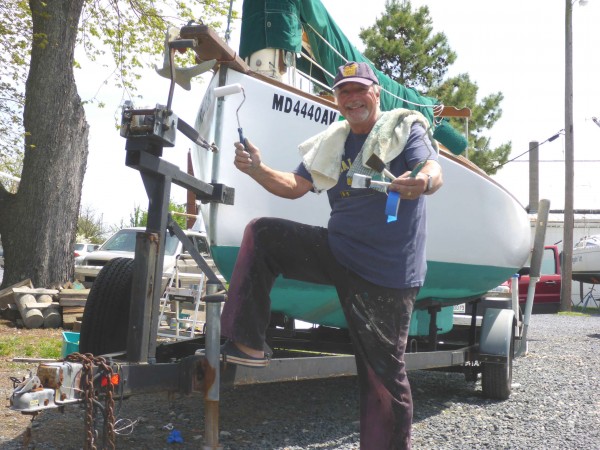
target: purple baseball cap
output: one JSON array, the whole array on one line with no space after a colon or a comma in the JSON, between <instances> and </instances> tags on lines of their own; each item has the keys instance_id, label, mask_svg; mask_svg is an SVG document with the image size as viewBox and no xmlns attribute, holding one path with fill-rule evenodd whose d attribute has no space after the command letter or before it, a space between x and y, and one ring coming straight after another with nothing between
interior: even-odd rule
<instances>
[{"instance_id":1,"label":"purple baseball cap","mask_svg":"<svg viewBox=\"0 0 600 450\"><path fill-rule=\"evenodd\" d=\"M355 82L370 86L373 84L379 84L378 79L369 65L363 62L358 63L356 62L349 62L344 65L339 67L337 74L334 80L333 89L334 89L347 82Z\"/></svg>"}]
</instances>

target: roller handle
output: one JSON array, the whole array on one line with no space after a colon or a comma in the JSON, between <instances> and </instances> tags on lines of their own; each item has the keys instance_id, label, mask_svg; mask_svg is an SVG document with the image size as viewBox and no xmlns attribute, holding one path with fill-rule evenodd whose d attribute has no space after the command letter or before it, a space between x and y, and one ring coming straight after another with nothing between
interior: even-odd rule
<instances>
[{"instance_id":1,"label":"roller handle","mask_svg":"<svg viewBox=\"0 0 600 450\"><path fill-rule=\"evenodd\" d=\"M238 131L240 142L245 148L246 146L246 142L245 138L243 134L243 129L240 127L237 129Z\"/></svg>"},{"instance_id":2,"label":"roller handle","mask_svg":"<svg viewBox=\"0 0 600 450\"><path fill-rule=\"evenodd\" d=\"M420 172L424 165L425 165L426 161L420 161L411 172L409 176L411 178L416 178L417 174Z\"/></svg>"}]
</instances>

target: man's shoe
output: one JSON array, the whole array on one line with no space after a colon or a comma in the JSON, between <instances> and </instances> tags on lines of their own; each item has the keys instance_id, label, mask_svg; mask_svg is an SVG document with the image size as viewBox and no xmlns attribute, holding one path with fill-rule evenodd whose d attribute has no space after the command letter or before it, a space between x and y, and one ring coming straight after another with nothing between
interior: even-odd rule
<instances>
[{"instance_id":1,"label":"man's shoe","mask_svg":"<svg viewBox=\"0 0 600 450\"><path fill-rule=\"evenodd\" d=\"M263 347L265 356L262 358L253 357L240 350L233 341L227 340L220 348L220 358L225 362L252 367L266 367L269 363L273 352L271 348L265 343ZM206 353L206 348L196 350L195 354L204 356Z\"/></svg>"},{"instance_id":2,"label":"man's shoe","mask_svg":"<svg viewBox=\"0 0 600 450\"><path fill-rule=\"evenodd\" d=\"M221 347L221 354L224 362L250 367L266 367L269 363L270 354L266 352L264 357L260 358L251 356L240 350L233 341L227 340Z\"/></svg>"}]
</instances>

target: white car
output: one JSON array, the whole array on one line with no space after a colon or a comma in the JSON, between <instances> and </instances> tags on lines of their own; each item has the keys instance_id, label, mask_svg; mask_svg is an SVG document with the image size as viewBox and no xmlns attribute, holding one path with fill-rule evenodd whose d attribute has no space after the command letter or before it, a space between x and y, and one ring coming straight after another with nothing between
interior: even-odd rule
<instances>
[{"instance_id":1,"label":"white car","mask_svg":"<svg viewBox=\"0 0 600 450\"><path fill-rule=\"evenodd\" d=\"M109 260L118 257L134 258L137 232L146 230L144 228L125 228L118 231L95 251L75 260L75 279L84 282L92 283L102 268ZM176 236L167 233L163 269L163 291L169 279L174 274L175 264L185 280L184 274L197 274L202 273L189 253L183 249L182 244ZM205 233L188 230L184 234L193 242L196 249L206 258L210 256L208 241ZM191 278L187 284L194 282Z\"/></svg>"},{"instance_id":2,"label":"white car","mask_svg":"<svg viewBox=\"0 0 600 450\"><path fill-rule=\"evenodd\" d=\"M76 265L77 261L81 261L85 255L94 251L98 249L100 246L99 244L83 243L76 243L74 246L74 255Z\"/></svg>"}]
</instances>

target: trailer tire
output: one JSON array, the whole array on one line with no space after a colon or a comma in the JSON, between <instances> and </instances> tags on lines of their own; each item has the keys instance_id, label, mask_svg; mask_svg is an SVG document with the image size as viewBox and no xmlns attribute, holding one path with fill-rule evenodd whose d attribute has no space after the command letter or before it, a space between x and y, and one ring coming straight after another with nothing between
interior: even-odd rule
<instances>
[{"instance_id":1,"label":"trailer tire","mask_svg":"<svg viewBox=\"0 0 600 450\"><path fill-rule=\"evenodd\" d=\"M113 258L100 271L90 290L83 314L80 336L80 353L90 353L94 355L99 355L126 350L130 310L134 260L129 258Z\"/></svg>"},{"instance_id":2,"label":"trailer tire","mask_svg":"<svg viewBox=\"0 0 600 450\"><path fill-rule=\"evenodd\" d=\"M512 375L514 352L514 326L511 337L510 351L507 357L507 362L502 363L482 362L482 390L485 397L500 400L505 400L510 397L512 386Z\"/></svg>"}]
</instances>

